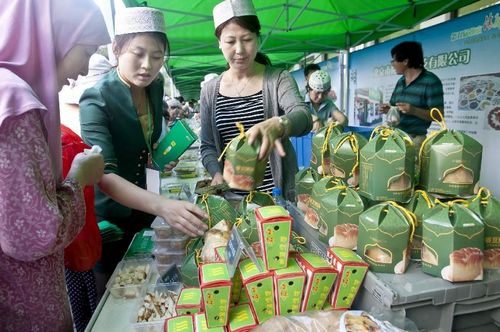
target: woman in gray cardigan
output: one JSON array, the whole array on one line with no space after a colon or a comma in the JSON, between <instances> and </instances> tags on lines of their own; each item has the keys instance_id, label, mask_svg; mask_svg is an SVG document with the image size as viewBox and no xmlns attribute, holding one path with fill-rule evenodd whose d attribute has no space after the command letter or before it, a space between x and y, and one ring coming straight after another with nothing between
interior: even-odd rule
<instances>
[{"instance_id":1,"label":"woman in gray cardigan","mask_svg":"<svg viewBox=\"0 0 500 332\"><path fill-rule=\"evenodd\" d=\"M260 24L250 0L231 1L224 1L214 8L215 33L229 68L218 77L206 83L201 91L200 108L202 126L201 131L201 151L203 164L213 177L212 184L222 183L223 160L219 163L218 159L226 144L239 133L234 122L242 122L251 143L259 136L262 141L259 158L266 158L269 154L269 160L263 185L256 189L269 192L272 187L282 187L285 198L292 201L295 199L294 176L298 169L294 150L288 137L305 135L312 129L311 115L301 97L295 81L287 71L271 67L268 58L257 51L260 32Z\"/></svg>"}]
</instances>

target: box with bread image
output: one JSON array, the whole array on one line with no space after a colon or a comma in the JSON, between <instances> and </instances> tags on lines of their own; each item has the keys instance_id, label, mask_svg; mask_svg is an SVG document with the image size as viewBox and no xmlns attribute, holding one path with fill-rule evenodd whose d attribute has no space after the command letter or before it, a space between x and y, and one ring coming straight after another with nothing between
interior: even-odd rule
<instances>
[{"instance_id":1,"label":"box with bread image","mask_svg":"<svg viewBox=\"0 0 500 332\"><path fill-rule=\"evenodd\" d=\"M446 125L440 112L436 109L431 109L431 117L441 126L441 130L430 133L422 145L420 151L420 185L428 192L448 195L458 197L465 197L473 194L480 177L482 153L483 146L472 137L460 131L447 129Z\"/></svg>"},{"instance_id":2,"label":"box with bread image","mask_svg":"<svg viewBox=\"0 0 500 332\"><path fill-rule=\"evenodd\" d=\"M330 173L334 176L342 179L351 186L357 187L359 180L359 164L360 150L368 143L367 139L358 133L350 132L346 132L331 138L329 142L330 160Z\"/></svg>"},{"instance_id":3,"label":"box with bread image","mask_svg":"<svg viewBox=\"0 0 500 332\"><path fill-rule=\"evenodd\" d=\"M301 170L295 175L295 186L297 203L297 207L303 212L307 212L308 206L308 201L312 193L312 189L314 184L320 179L319 175L312 167L308 167Z\"/></svg>"},{"instance_id":4,"label":"box with bread image","mask_svg":"<svg viewBox=\"0 0 500 332\"><path fill-rule=\"evenodd\" d=\"M360 151L360 161L359 190L360 194L374 201L386 201L390 200L398 202L407 202L411 197L414 185L415 161L415 148L412 139L404 132L398 129L380 126L375 128L369 141Z\"/></svg>"},{"instance_id":5,"label":"box with bread image","mask_svg":"<svg viewBox=\"0 0 500 332\"><path fill-rule=\"evenodd\" d=\"M306 274L306 281L304 287L304 293L301 308L301 312L312 310L321 310L327 300L335 280L337 276L337 272L333 266L320 256L314 253L307 252L305 253L296 254L297 261Z\"/></svg>"},{"instance_id":6,"label":"box with bread image","mask_svg":"<svg viewBox=\"0 0 500 332\"><path fill-rule=\"evenodd\" d=\"M200 287L202 295L202 309L205 313L206 320L208 328L215 327L227 326L232 283L228 271L226 263L205 263L200 265L198 269L199 273Z\"/></svg>"},{"instance_id":7,"label":"box with bread image","mask_svg":"<svg viewBox=\"0 0 500 332\"><path fill-rule=\"evenodd\" d=\"M369 269L374 272L401 274L405 272L409 263L411 244L411 240L414 232L415 222L415 215L393 201L377 204L368 209L360 215L358 236L357 253L363 260L369 264Z\"/></svg>"},{"instance_id":8,"label":"box with bread image","mask_svg":"<svg viewBox=\"0 0 500 332\"><path fill-rule=\"evenodd\" d=\"M301 301L306 277L305 273L296 260L294 256L291 256L288 262L288 267L274 271L274 281L275 299L277 315L289 315L299 313L301 308Z\"/></svg>"},{"instance_id":9,"label":"box with bread image","mask_svg":"<svg viewBox=\"0 0 500 332\"><path fill-rule=\"evenodd\" d=\"M227 327L228 332L243 332L252 331L258 324L254 316L251 308L249 304L242 304L234 306L230 310L230 314L229 323Z\"/></svg>"},{"instance_id":10,"label":"box with bread image","mask_svg":"<svg viewBox=\"0 0 500 332\"><path fill-rule=\"evenodd\" d=\"M355 249L357 244L359 216L365 209L365 203L363 198L359 195L357 191L342 184L334 184L330 181L324 189L316 191L313 200L317 202L319 222L319 239L328 246L341 247L351 249Z\"/></svg>"},{"instance_id":11,"label":"box with bread image","mask_svg":"<svg viewBox=\"0 0 500 332\"><path fill-rule=\"evenodd\" d=\"M291 238L292 224L292 219L290 216L288 211L281 206L276 205L257 208L255 214L260 243L261 253L267 270L273 270L287 267L288 263L289 250Z\"/></svg>"},{"instance_id":12,"label":"box with bread image","mask_svg":"<svg viewBox=\"0 0 500 332\"><path fill-rule=\"evenodd\" d=\"M321 204L317 199L325 195L326 189L332 188L339 185L345 185L345 183L341 180L332 176L325 176L313 185L310 198L309 197L307 208L304 214L304 221L310 226L315 229L319 229L319 225L320 221L319 214L321 208Z\"/></svg>"},{"instance_id":13,"label":"box with bread image","mask_svg":"<svg viewBox=\"0 0 500 332\"><path fill-rule=\"evenodd\" d=\"M344 248L336 247L332 247L327 249L327 256L331 263L338 272L338 276L335 282L333 291L330 300L331 307L334 309L348 309L351 307L366 274L368 270L368 264L361 259L354 251Z\"/></svg>"},{"instance_id":14,"label":"box with bread image","mask_svg":"<svg viewBox=\"0 0 500 332\"><path fill-rule=\"evenodd\" d=\"M436 200L436 206L423 216L422 261L422 272L453 282L483 280L484 225L478 216L465 206L468 202L461 200L444 203Z\"/></svg>"},{"instance_id":15,"label":"box with bread image","mask_svg":"<svg viewBox=\"0 0 500 332\"><path fill-rule=\"evenodd\" d=\"M248 296L250 306L252 307L256 321L260 324L264 322L268 319L276 315L275 299L273 283L273 272L265 270L264 267L263 260L259 257L257 257L258 263L263 270L262 272L259 269L250 258L242 260L239 264L239 269L241 273L241 277L243 284L243 290Z\"/></svg>"},{"instance_id":16,"label":"box with bread image","mask_svg":"<svg viewBox=\"0 0 500 332\"><path fill-rule=\"evenodd\" d=\"M484 248L483 269L496 269L500 268L500 200L492 195L490 191L485 187L481 187L478 192L477 195L469 200L469 208L479 216L483 222L484 226Z\"/></svg>"},{"instance_id":17,"label":"box with bread image","mask_svg":"<svg viewBox=\"0 0 500 332\"><path fill-rule=\"evenodd\" d=\"M259 160L259 154L261 142L260 139L256 139L251 146L248 142L248 138L245 133L245 129L241 123L237 122L236 125L241 133L229 142L219 158L220 161L225 156L224 164L223 177L230 188L249 191L253 190L262 184L268 160L267 158Z\"/></svg>"},{"instance_id":18,"label":"box with bread image","mask_svg":"<svg viewBox=\"0 0 500 332\"><path fill-rule=\"evenodd\" d=\"M429 196L425 191L421 190L415 190L413 195L409 202L403 205L405 208L414 213L416 219L415 232L413 236L411 252L411 259L417 260L421 260L422 234L422 219L423 215L429 211L434 207L434 203L432 201L432 196Z\"/></svg>"},{"instance_id":19,"label":"box with bread image","mask_svg":"<svg viewBox=\"0 0 500 332\"><path fill-rule=\"evenodd\" d=\"M343 130L341 126L334 122L333 122L328 125L322 128L315 133L312 138L311 156L310 167L315 171L321 176L330 175L330 153L328 147L329 141L334 137L341 134Z\"/></svg>"}]
</instances>

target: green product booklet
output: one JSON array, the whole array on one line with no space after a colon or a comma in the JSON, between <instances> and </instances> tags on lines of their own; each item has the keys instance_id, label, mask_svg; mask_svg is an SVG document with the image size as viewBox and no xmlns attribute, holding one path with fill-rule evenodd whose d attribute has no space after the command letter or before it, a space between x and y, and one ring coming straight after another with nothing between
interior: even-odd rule
<instances>
[{"instance_id":1,"label":"green product booklet","mask_svg":"<svg viewBox=\"0 0 500 332\"><path fill-rule=\"evenodd\" d=\"M178 159L198 138L196 134L192 130L184 120L177 120L167 134L159 143L157 149L153 151L153 158L154 162L159 168L161 170L170 162Z\"/></svg>"}]
</instances>

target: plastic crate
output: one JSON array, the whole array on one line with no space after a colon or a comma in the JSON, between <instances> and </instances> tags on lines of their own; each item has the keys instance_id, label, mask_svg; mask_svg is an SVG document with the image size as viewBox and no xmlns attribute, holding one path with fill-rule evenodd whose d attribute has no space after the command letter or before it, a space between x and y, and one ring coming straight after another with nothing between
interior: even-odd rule
<instances>
[{"instance_id":1,"label":"plastic crate","mask_svg":"<svg viewBox=\"0 0 500 332\"><path fill-rule=\"evenodd\" d=\"M370 312L387 310L394 313L394 316L404 316L415 322L420 331L459 331L463 332L478 331L484 332L495 331L500 331L500 270L484 270L484 280L472 282L454 283L425 274L417 263L412 262L406 273L400 275L368 272L354 302L353 309L358 309ZM294 230L305 238L308 249L325 257L326 246L318 238L318 232L305 223L301 211L289 203L288 209L294 220Z\"/></svg>"},{"instance_id":2,"label":"plastic crate","mask_svg":"<svg viewBox=\"0 0 500 332\"><path fill-rule=\"evenodd\" d=\"M312 147L312 138L313 134L312 132L306 135L298 137L290 137L290 140L296 152L297 162L299 169L306 168L304 167L309 167L310 163Z\"/></svg>"}]
</instances>

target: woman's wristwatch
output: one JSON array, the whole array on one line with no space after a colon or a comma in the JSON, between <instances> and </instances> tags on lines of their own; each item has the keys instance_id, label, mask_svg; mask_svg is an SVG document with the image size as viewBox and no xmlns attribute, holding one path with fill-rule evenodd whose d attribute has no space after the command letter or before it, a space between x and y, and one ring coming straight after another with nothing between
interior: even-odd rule
<instances>
[{"instance_id":1,"label":"woman's wristwatch","mask_svg":"<svg viewBox=\"0 0 500 332\"><path fill-rule=\"evenodd\" d=\"M282 129L282 137L289 137L291 129L291 124L289 119L284 115L278 118Z\"/></svg>"}]
</instances>

